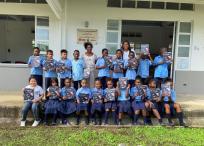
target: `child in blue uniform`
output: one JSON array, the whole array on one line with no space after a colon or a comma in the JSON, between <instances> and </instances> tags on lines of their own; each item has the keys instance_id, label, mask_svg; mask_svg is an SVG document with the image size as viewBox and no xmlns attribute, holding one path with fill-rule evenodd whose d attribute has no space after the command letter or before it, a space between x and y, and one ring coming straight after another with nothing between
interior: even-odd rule
<instances>
[{"instance_id":1,"label":"child in blue uniform","mask_svg":"<svg viewBox=\"0 0 204 146\"><path fill-rule=\"evenodd\" d=\"M33 55L29 57L28 64L28 65L31 69L31 74L30 72L31 76L33 76L36 80L38 85L42 87L43 85L43 71L42 66L43 58L40 54L40 49L38 47L34 47L33 51Z\"/></svg>"},{"instance_id":2,"label":"child in blue uniform","mask_svg":"<svg viewBox=\"0 0 204 146\"><path fill-rule=\"evenodd\" d=\"M160 51L160 55L156 57L155 58L153 63L155 67L154 77L157 82L157 87L161 87L161 84L165 82L166 78L168 78L168 74L169 74L168 72L169 66L172 62L172 60L165 61L164 53L168 50L165 48L161 48Z\"/></svg>"},{"instance_id":3,"label":"child in blue uniform","mask_svg":"<svg viewBox=\"0 0 204 146\"><path fill-rule=\"evenodd\" d=\"M147 79L149 78L149 74L150 66L152 65L152 61L153 61L150 54L148 55L144 55L144 53L142 53L139 61L138 74L141 78L143 84L146 85L148 84Z\"/></svg>"},{"instance_id":4,"label":"child in blue uniform","mask_svg":"<svg viewBox=\"0 0 204 146\"><path fill-rule=\"evenodd\" d=\"M131 117L132 112L131 110L130 95L130 85L129 83L126 89L121 89L119 90L118 103L118 109L119 113L118 120L119 118L118 125L122 125L122 118L124 113L126 113Z\"/></svg>"},{"instance_id":5,"label":"child in blue uniform","mask_svg":"<svg viewBox=\"0 0 204 146\"><path fill-rule=\"evenodd\" d=\"M86 117L86 125L90 124L89 123L89 117L88 108L89 102L91 98L91 91L87 86L87 81L84 79L82 79L81 82L81 88L78 89L76 93L77 103L77 125L79 125L80 121L81 112L83 111Z\"/></svg>"},{"instance_id":6,"label":"child in blue uniform","mask_svg":"<svg viewBox=\"0 0 204 146\"><path fill-rule=\"evenodd\" d=\"M130 96L131 96L133 100L132 105L132 107L134 111L134 125L137 125L138 124L138 120L140 112L141 110L144 120L144 124L147 124L146 116L146 112L145 103L144 101L146 97L146 94L141 87L141 80L140 78L136 78L135 82L135 86L131 88Z\"/></svg>"},{"instance_id":7,"label":"child in blue uniform","mask_svg":"<svg viewBox=\"0 0 204 146\"><path fill-rule=\"evenodd\" d=\"M147 88L147 100L145 104L146 108L150 111L153 111L154 116L155 115L159 122L159 124L163 124L162 121L162 119L158 111L160 102L161 102L160 93L161 90L158 88L156 88L156 81L153 79L152 78L149 82L149 88Z\"/></svg>"},{"instance_id":8,"label":"child in blue uniform","mask_svg":"<svg viewBox=\"0 0 204 146\"><path fill-rule=\"evenodd\" d=\"M71 73L72 65L71 61L67 58L67 50L63 50L65 49L61 50L61 60L58 61L58 65L57 70L60 80L60 87L63 88L64 86L64 82L65 78L70 78L70 79L72 78Z\"/></svg>"},{"instance_id":9,"label":"child in blue uniform","mask_svg":"<svg viewBox=\"0 0 204 146\"><path fill-rule=\"evenodd\" d=\"M116 58L113 62L113 75L112 73L113 83L113 84L116 89L117 83L120 77L124 77L124 60L122 58L123 54L122 50L118 49L116 52Z\"/></svg>"},{"instance_id":10,"label":"child in blue uniform","mask_svg":"<svg viewBox=\"0 0 204 146\"><path fill-rule=\"evenodd\" d=\"M112 112L112 117L114 121L114 124L117 124L117 114L116 116L117 105L116 100L119 95L119 90L118 88L114 88L113 85L113 83L111 79L108 79L107 82L107 87L104 91L104 95L105 111L105 119L104 124L107 125L108 125L108 117L110 112Z\"/></svg>"},{"instance_id":11,"label":"child in blue uniform","mask_svg":"<svg viewBox=\"0 0 204 146\"><path fill-rule=\"evenodd\" d=\"M170 93L170 97L169 95L166 95L166 93L162 92L161 97L162 95L162 100L164 104L164 108L166 113L166 115L168 119L169 125L172 126L174 125L171 118L172 110L174 110L175 108L176 111L180 126L185 126L185 124L183 120L183 112L182 112L180 104L176 103L176 93L174 89L173 88L173 81L171 79L167 79L165 83L166 84L170 85L171 89Z\"/></svg>"},{"instance_id":12,"label":"child in blue uniform","mask_svg":"<svg viewBox=\"0 0 204 146\"><path fill-rule=\"evenodd\" d=\"M91 112L92 116L94 119L94 124L97 125L96 117L98 114L99 121L99 125L101 125L102 121L103 104L104 92L104 91L101 87L101 81L98 79L96 79L95 82L95 89L94 87L91 91L92 93L92 97L91 101L92 103Z\"/></svg>"},{"instance_id":13,"label":"child in blue uniform","mask_svg":"<svg viewBox=\"0 0 204 146\"><path fill-rule=\"evenodd\" d=\"M110 65L109 67L104 58L108 56L108 48L107 50L106 48L102 50L102 57L97 60L96 65L96 69L98 69L98 77L101 81L102 85L102 88L105 89L106 87L106 79L110 77Z\"/></svg>"},{"instance_id":14,"label":"child in blue uniform","mask_svg":"<svg viewBox=\"0 0 204 146\"><path fill-rule=\"evenodd\" d=\"M81 80L83 79L84 71L85 66L84 61L82 58L78 58L80 57L80 53L79 50L75 50L73 54L74 58L72 61L72 78L74 83L74 87L76 91L77 90L79 85L81 86Z\"/></svg>"},{"instance_id":15,"label":"child in blue uniform","mask_svg":"<svg viewBox=\"0 0 204 146\"><path fill-rule=\"evenodd\" d=\"M43 69L45 72L45 90L47 90L47 89L51 84L50 85L51 81L51 78L57 78L57 71L56 73L57 62L54 58L53 60L53 51L51 50L47 50L46 54L46 58L43 62Z\"/></svg>"},{"instance_id":16,"label":"child in blue uniform","mask_svg":"<svg viewBox=\"0 0 204 146\"><path fill-rule=\"evenodd\" d=\"M129 58L126 62L125 60L125 68L127 69L125 77L129 78L128 79L128 82L131 86L131 88L134 84L135 79L137 75L136 71L137 67L137 61L135 57L135 53L132 51L130 51L129 54Z\"/></svg>"},{"instance_id":17,"label":"child in blue uniform","mask_svg":"<svg viewBox=\"0 0 204 146\"><path fill-rule=\"evenodd\" d=\"M59 104L59 110L62 120L62 124L65 124L70 125L69 121L65 118L69 115L76 112L76 90L72 87L71 86L72 83L70 78L65 78L64 82L65 86L61 89L61 102Z\"/></svg>"},{"instance_id":18,"label":"child in blue uniform","mask_svg":"<svg viewBox=\"0 0 204 146\"><path fill-rule=\"evenodd\" d=\"M39 112L39 104L41 100L44 96L44 94L43 90L39 85L38 87L37 82L35 78L36 77L30 77L29 80L29 85L24 88L23 87L24 97L24 103L21 114L22 117L20 126L23 127L25 126L26 122L27 115L30 109L32 109L32 112L35 120L32 126L34 127L38 125L40 123Z\"/></svg>"},{"instance_id":19,"label":"child in blue uniform","mask_svg":"<svg viewBox=\"0 0 204 146\"><path fill-rule=\"evenodd\" d=\"M60 93L60 89L58 85L58 81L57 78L51 78L51 85L47 90L47 95L46 95L48 99L45 103L45 121L44 121L47 126L48 124L48 116L51 115L52 117L52 125L56 125L57 116L58 112L59 104Z\"/></svg>"}]
</instances>

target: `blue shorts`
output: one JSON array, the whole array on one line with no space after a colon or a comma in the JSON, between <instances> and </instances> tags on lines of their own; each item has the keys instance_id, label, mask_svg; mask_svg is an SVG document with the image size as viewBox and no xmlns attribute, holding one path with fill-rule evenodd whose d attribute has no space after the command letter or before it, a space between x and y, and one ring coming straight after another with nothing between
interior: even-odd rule
<instances>
[{"instance_id":1,"label":"blue shorts","mask_svg":"<svg viewBox=\"0 0 204 146\"><path fill-rule=\"evenodd\" d=\"M84 103L80 103L78 104L77 105L77 112L84 111L88 111L88 104Z\"/></svg>"},{"instance_id":2,"label":"blue shorts","mask_svg":"<svg viewBox=\"0 0 204 146\"><path fill-rule=\"evenodd\" d=\"M114 101L109 101L105 103L105 110L109 109L114 110L118 109L117 108L116 102Z\"/></svg>"},{"instance_id":3,"label":"blue shorts","mask_svg":"<svg viewBox=\"0 0 204 146\"><path fill-rule=\"evenodd\" d=\"M119 101L118 103L118 107L119 113L124 113L122 112L127 113L131 113L132 112L131 109L131 105L129 100L127 101Z\"/></svg>"},{"instance_id":4,"label":"blue shorts","mask_svg":"<svg viewBox=\"0 0 204 146\"><path fill-rule=\"evenodd\" d=\"M132 103L132 107L134 111L139 110L145 110L146 108L145 107L145 103L141 101L139 101L139 102L134 100Z\"/></svg>"},{"instance_id":5,"label":"blue shorts","mask_svg":"<svg viewBox=\"0 0 204 146\"><path fill-rule=\"evenodd\" d=\"M59 100L57 99L50 99L46 101L45 104L45 114L57 114L59 106Z\"/></svg>"},{"instance_id":6,"label":"blue shorts","mask_svg":"<svg viewBox=\"0 0 204 146\"><path fill-rule=\"evenodd\" d=\"M72 113L76 112L76 105L75 101L71 100L64 100L60 102L59 103L59 109L58 107L59 112L60 112L67 115Z\"/></svg>"},{"instance_id":7,"label":"blue shorts","mask_svg":"<svg viewBox=\"0 0 204 146\"><path fill-rule=\"evenodd\" d=\"M103 103L93 103L91 108L91 112L92 114L96 111L102 112L104 108L104 107Z\"/></svg>"}]
</instances>

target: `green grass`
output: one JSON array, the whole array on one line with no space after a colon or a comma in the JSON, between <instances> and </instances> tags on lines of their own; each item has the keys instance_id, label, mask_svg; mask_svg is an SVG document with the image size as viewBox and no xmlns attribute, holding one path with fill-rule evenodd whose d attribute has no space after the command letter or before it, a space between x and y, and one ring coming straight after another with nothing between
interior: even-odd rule
<instances>
[{"instance_id":1,"label":"green grass","mask_svg":"<svg viewBox=\"0 0 204 146\"><path fill-rule=\"evenodd\" d=\"M5 145L12 146L12 145L19 146L35 146L39 145L48 146L77 146L81 145L86 146L99 146L101 145L116 146L121 143L124 143L130 145L141 145L156 146L154 145L163 146L174 146L178 145L185 146L199 146L204 145L204 129L200 128L175 128L153 127L142 127L120 128L102 128L98 127L78 128L72 128L64 127L66 128L54 127L49 127L27 128L17 128L11 127L13 128L0 128L0 145L7 146Z\"/></svg>"}]
</instances>

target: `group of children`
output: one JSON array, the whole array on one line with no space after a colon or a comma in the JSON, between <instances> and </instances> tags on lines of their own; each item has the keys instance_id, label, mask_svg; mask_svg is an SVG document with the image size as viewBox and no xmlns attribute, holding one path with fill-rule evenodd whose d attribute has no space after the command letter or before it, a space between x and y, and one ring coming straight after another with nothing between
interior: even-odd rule
<instances>
[{"instance_id":1,"label":"group of children","mask_svg":"<svg viewBox=\"0 0 204 146\"><path fill-rule=\"evenodd\" d=\"M85 123L89 125L89 118L97 125L109 125L109 115L111 112L114 124L118 125L122 124L123 115L126 114L130 117L133 125L139 125L140 112L145 124L151 124L151 112L155 115L158 120L159 124L163 125L162 117L164 112L168 120L170 126L174 125L171 118L175 110L181 126L185 125L183 121L183 115L179 104L175 103L176 95L173 86L172 80L167 78L168 76L168 66L172 60L166 60L163 55L167 51L163 47L159 55L153 61L150 54L141 54L140 58L138 59L133 51L129 51L129 60L123 60L123 52L121 49L117 50L114 58L111 58L108 54L108 49L102 49L102 57L97 59L95 67L98 71L98 77L95 81L95 87L91 89L88 86L87 81L83 77L85 65L83 59L80 58L80 52L76 49L73 54L74 58L72 61L67 58L67 50L61 50L61 60L57 61L53 59L53 54L52 50L47 50L46 58L39 56L40 52L39 48L34 48L34 53L29 59L28 63L31 68L31 76L29 80L29 85L23 89L24 97L24 106L22 112L21 126L25 126L26 118L28 112L31 107L35 120L32 126L36 126L40 123L39 112L39 105L41 104L43 96L45 95L44 108L44 124L48 125L48 119L50 115L52 118L52 125L56 125L58 116L61 118L61 124L70 125L68 116L72 114L76 114L76 125L80 124L81 115L85 115L86 119ZM149 77L149 69L151 65L155 65L155 71L154 78L147 80ZM168 93L161 88L161 84L167 85L171 88ZM45 93L42 88L43 75L44 70L45 84ZM60 87L58 84L58 78L60 78ZM125 79L122 86L121 79ZM143 84L146 85L144 89Z\"/></svg>"}]
</instances>

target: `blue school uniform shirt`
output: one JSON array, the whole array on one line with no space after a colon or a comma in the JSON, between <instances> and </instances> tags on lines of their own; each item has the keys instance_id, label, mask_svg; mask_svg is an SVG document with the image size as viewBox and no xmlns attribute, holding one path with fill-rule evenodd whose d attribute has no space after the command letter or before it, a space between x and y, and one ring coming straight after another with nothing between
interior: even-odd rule
<instances>
[{"instance_id":1,"label":"blue school uniform shirt","mask_svg":"<svg viewBox=\"0 0 204 146\"><path fill-rule=\"evenodd\" d=\"M70 70L66 70L62 73L57 74L60 76L58 77L63 79L66 78L72 78L71 74L72 62L68 59L64 60L60 59L62 60L57 61L65 64L65 68L66 67Z\"/></svg>"},{"instance_id":2,"label":"blue school uniform shirt","mask_svg":"<svg viewBox=\"0 0 204 146\"><path fill-rule=\"evenodd\" d=\"M80 93L84 94L88 94L89 95L89 99L91 99L91 94L92 96L90 88L86 87L82 87L78 89L76 93L76 98L79 100L80 97L79 96Z\"/></svg>"},{"instance_id":3,"label":"blue school uniform shirt","mask_svg":"<svg viewBox=\"0 0 204 146\"><path fill-rule=\"evenodd\" d=\"M141 76L143 78L148 78L149 76L149 69L152 64L152 62L148 59L141 59L139 60L138 75Z\"/></svg>"},{"instance_id":4,"label":"blue school uniform shirt","mask_svg":"<svg viewBox=\"0 0 204 146\"><path fill-rule=\"evenodd\" d=\"M113 69L117 68L118 66L118 62L117 64L118 61L121 62L121 63L124 69L124 60L122 59L117 59L113 61ZM117 79L121 78L119 77L124 77L124 76L123 72L117 73L113 72L112 77L112 78Z\"/></svg>"},{"instance_id":5,"label":"blue school uniform shirt","mask_svg":"<svg viewBox=\"0 0 204 146\"><path fill-rule=\"evenodd\" d=\"M110 77L110 70L108 66L107 67L102 69L98 69L98 77ZM104 58L102 57L98 59L96 63L96 67L101 67L105 65L106 64Z\"/></svg>"},{"instance_id":6,"label":"blue school uniform shirt","mask_svg":"<svg viewBox=\"0 0 204 146\"><path fill-rule=\"evenodd\" d=\"M137 75L136 70L134 69L130 69L128 68L126 72L125 77L129 79L127 80L135 80L135 79ZM123 62L125 63L124 64L125 68L127 68L128 64L128 60L127 60Z\"/></svg>"},{"instance_id":7,"label":"blue school uniform shirt","mask_svg":"<svg viewBox=\"0 0 204 146\"><path fill-rule=\"evenodd\" d=\"M132 87L130 92L130 96L133 97L134 100L138 102L139 102L143 101L143 97L141 96L136 96L137 93L138 95L139 90L138 92L138 87L134 86L136 87Z\"/></svg>"},{"instance_id":8,"label":"blue school uniform shirt","mask_svg":"<svg viewBox=\"0 0 204 146\"><path fill-rule=\"evenodd\" d=\"M154 65L156 66L154 74L155 79L156 78L167 78L168 76L168 67L170 63L171 65L171 62L170 61L166 62L163 64L158 64L163 61L164 61L164 57L160 55L156 57L155 57L154 61Z\"/></svg>"},{"instance_id":9,"label":"blue school uniform shirt","mask_svg":"<svg viewBox=\"0 0 204 146\"><path fill-rule=\"evenodd\" d=\"M38 67L31 67L31 71L30 74L33 75L43 75L43 70L42 65L44 58L43 56L40 56L40 66ZM33 55L29 57L28 61L28 65L31 65L32 64L32 60L34 56L35 55Z\"/></svg>"},{"instance_id":10,"label":"blue school uniform shirt","mask_svg":"<svg viewBox=\"0 0 204 146\"><path fill-rule=\"evenodd\" d=\"M60 93L62 97L66 96L67 90L71 90L69 91L73 92L74 96L73 94L73 98L77 97L76 96L76 90L72 87L65 87L67 86L63 87L61 90L61 93Z\"/></svg>"},{"instance_id":11,"label":"blue school uniform shirt","mask_svg":"<svg viewBox=\"0 0 204 146\"><path fill-rule=\"evenodd\" d=\"M56 70L53 70L49 71L45 71L45 78L57 78L57 74ZM54 58L53 60L55 68L57 66L57 62ZM46 58L43 62L43 68L45 66L46 60Z\"/></svg>"},{"instance_id":12,"label":"blue school uniform shirt","mask_svg":"<svg viewBox=\"0 0 204 146\"><path fill-rule=\"evenodd\" d=\"M72 62L72 77L74 81L78 81L83 79L84 75L84 69L85 67L84 60L81 58L77 60L73 59Z\"/></svg>"},{"instance_id":13,"label":"blue school uniform shirt","mask_svg":"<svg viewBox=\"0 0 204 146\"><path fill-rule=\"evenodd\" d=\"M173 89L171 89L171 98L174 103L176 100L176 91ZM168 102L169 100L168 96L164 97L163 101ZM162 92L161 90L161 94L162 96Z\"/></svg>"},{"instance_id":14,"label":"blue school uniform shirt","mask_svg":"<svg viewBox=\"0 0 204 146\"><path fill-rule=\"evenodd\" d=\"M147 88L146 93L148 101L149 100L153 100L153 98L150 88ZM161 96L161 90L159 88L157 89L154 90L158 90L159 89L159 95ZM161 98L162 97L160 97L160 98Z\"/></svg>"},{"instance_id":15,"label":"blue school uniform shirt","mask_svg":"<svg viewBox=\"0 0 204 146\"><path fill-rule=\"evenodd\" d=\"M130 98L129 94L127 98L126 95L126 89L120 89L120 96L118 96L118 101L125 101L130 100Z\"/></svg>"}]
</instances>

